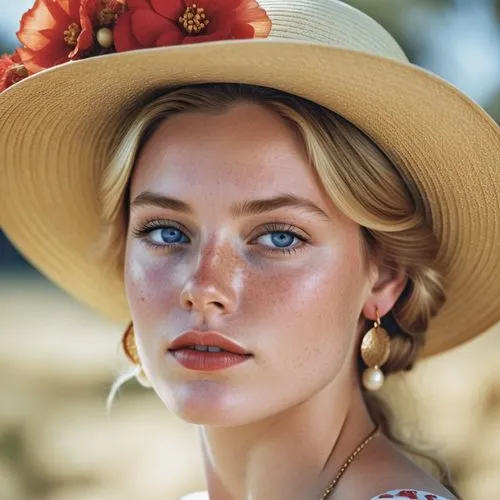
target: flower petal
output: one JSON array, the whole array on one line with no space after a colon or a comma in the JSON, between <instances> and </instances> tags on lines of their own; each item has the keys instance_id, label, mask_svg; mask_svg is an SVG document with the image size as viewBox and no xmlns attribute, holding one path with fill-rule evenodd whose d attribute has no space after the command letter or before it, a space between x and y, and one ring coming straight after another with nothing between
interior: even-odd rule
<instances>
[{"instance_id":1,"label":"flower petal","mask_svg":"<svg viewBox=\"0 0 500 500\"><path fill-rule=\"evenodd\" d=\"M122 52L144 48L135 37L132 32L132 16L131 12L126 12L118 18L113 31L114 41L115 48L117 52Z\"/></svg>"},{"instance_id":2,"label":"flower petal","mask_svg":"<svg viewBox=\"0 0 500 500\"><path fill-rule=\"evenodd\" d=\"M53 52L55 59L59 58L59 54L65 53L69 53L69 47L65 43L59 31L55 29L47 29L45 30L41 30L37 39L37 43L32 44L31 47L25 47L36 53L44 53L43 57L50 59Z\"/></svg>"},{"instance_id":3,"label":"flower petal","mask_svg":"<svg viewBox=\"0 0 500 500\"><path fill-rule=\"evenodd\" d=\"M232 25L230 39L247 39L255 37L255 30L253 26L249 24L243 23L236 23Z\"/></svg>"},{"instance_id":4,"label":"flower petal","mask_svg":"<svg viewBox=\"0 0 500 500\"><path fill-rule=\"evenodd\" d=\"M255 37L264 38L268 36L271 30L272 23L265 10L261 8L256 0L199 0L198 3L202 6L207 5L206 9L211 22L212 33L221 29L223 25L238 25L236 38L251 38ZM253 35L248 28L242 29L242 24L249 24L253 26L254 30ZM242 33L246 33L244 37Z\"/></svg>"},{"instance_id":5,"label":"flower petal","mask_svg":"<svg viewBox=\"0 0 500 500\"><path fill-rule=\"evenodd\" d=\"M14 83L11 77L12 68L17 64L14 60L15 52L13 55L3 54L0 58L0 93L10 86Z\"/></svg>"},{"instance_id":6,"label":"flower petal","mask_svg":"<svg viewBox=\"0 0 500 500\"><path fill-rule=\"evenodd\" d=\"M52 0L52 4L57 4L63 9L67 16L73 20L78 19L79 15L81 0Z\"/></svg>"},{"instance_id":7,"label":"flower petal","mask_svg":"<svg viewBox=\"0 0 500 500\"><path fill-rule=\"evenodd\" d=\"M54 41L55 39L59 39L60 43L64 45L64 42L60 31L56 29L43 29L38 32L40 36L39 38L40 38L39 42L41 42L45 40L49 43ZM34 48L34 50L38 50L38 48ZM45 45L47 44L46 42Z\"/></svg>"},{"instance_id":8,"label":"flower petal","mask_svg":"<svg viewBox=\"0 0 500 500\"><path fill-rule=\"evenodd\" d=\"M243 14L239 13L241 9L242 0L198 0L197 5L205 9L207 16L210 21L210 23L204 32L204 36L213 34L220 31L226 31L228 38L232 27L230 26L235 22L242 21ZM205 40L210 42L210 39Z\"/></svg>"},{"instance_id":9,"label":"flower petal","mask_svg":"<svg viewBox=\"0 0 500 500\"><path fill-rule=\"evenodd\" d=\"M70 6L67 1L63 0L56 1L52 0L42 0L40 3L47 9L53 19L58 23L63 23L69 25L73 21L78 20L78 10L79 4L73 0L72 4ZM35 5L36 8L36 2Z\"/></svg>"},{"instance_id":10,"label":"flower petal","mask_svg":"<svg viewBox=\"0 0 500 500\"><path fill-rule=\"evenodd\" d=\"M174 30L177 30L176 26L170 21L164 18L152 10L138 10L132 14L132 31L136 39L145 47L154 47L157 41L163 33Z\"/></svg>"},{"instance_id":11,"label":"flower petal","mask_svg":"<svg viewBox=\"0 0 500 500\"><path fill-rule=\"evenodd\" d=\"M35 73L42 70L44 68L35 63L33 59L36 53L35 51L25 48L18 48L17 51L20 58L22 62L25 66L31 73Z\"/></svg>"},{"instance_id":12,"label":"flower petal","mask_svg":"<svg viewBox=\"0 0 500 500\"><path fill-rule=\"evenodd\" d=\"M149 0L127 0L127 5L128 9L130 12L134 12L141 9L147 10L151 10L151 6Z\"/></svg>"},{"instance_id":13,"label":"flower petal","mask_svg":"<svg viewBox=\"0 0 500 500\"><path fill-rule=\"evenodd\" d=\"M245 10L239 14L239 21L244 22L253 26L255 30L254 36L257 38L263 38L268 37L272 27L272 22L265 10L259 7L258 3L254 0L244 0L243 3Z\"/></svg>"},{"instance_id":14,"label":"flower petal","mask_svg":"<svg viewBox=\"0 0 500 500\"><path fill-rule=\"evenodd\" d=\"M114 12L118 12L123 11L123 9L125 5L126 0L107 0L106 5L106 6Z\"/></svg>"},{"instance_id":15,"label":"flower petal","mask_svg":"<svg viewBox=\"0 0 500 500\"><path fill-rule=\"evenodd\" d=\"M94 44L94 32L92 19L95 19L97 12L97 0L83 0L81 5L79 14L80 20L81 31L78 37L77 44L74 50L69 54L69 58L72 59L79 57L81 53L90 49Z\"/></svg>"},{"instance_id":16,"label":"flower petal","mask_svg":"<svg viewBox=\"0 0 500 500\"><path fill-rule=\"evenodd\" d=\"M178 45L182 43L187 37L185 37L180 28L178 29L172 29L164 33L160 36L156 42L156 46L160 47L163 46L167 46Z\"/></svg>"},{"instance_id":17,"label":"flower petal","mask_svg":"<svg viewBox=\"0 0 500 500\"><path fill-rule=\"evenodd\" d=\"M19 57L18 50L20 49L16 49L13 55L12 56L12 60L16 63L20 64L21 62L20 55Z\"/></svg>"},{"instance_id":18,"label":"flower petal","mask_svg":"<svg viewBox=\"0 0 500 500\"><path fill-rule=\"evenodd\" d=\"M47 33L53 34L52 28L47 30L42 30L38 31L32 30L25 30L21 33L18 33L18 37L25 47L34 50L40 50L44 48L50 41L50 37L47 36Z\"/></svg>"},{"instance_id":19,"label":"flower petal","mask_svg":"<svg viewBox=\"0 0 500 500\"><path fill-rule=\"evenodd\" d=\"M40 51L35 51L23 48L17 49L22 62L30 73L35 73L50 67L68 62L68 54L67 50L62 50L54 44L53 46L49 46L48 50Z\"/></svg>"},{"instance_id":20,"label":"flower petal","mask_svg":"<svg viewBox=\"0 0 500 500\"><path fill-rule=\"evenodd\" d=\"M159 14L164 17L172 21L177 22L179 17L183 15L185 11L185 5L184 1L180 0L150 0L151 5L154 10Z\"/></svg>"},{"instance_id":21,"label":"flower petal","mask_svg":"<svg viewBox=\"0 0 500 500\"><path fill-rule=\"evenodd\" d=\"M185 37L182 43L185 44L190 44L215 41L226 40L229 38L231 31L231 26L227 25L219 28L220 29L209 31L208 29L205 35L194 35Z\"/></svg>"},{"instance_id":22,"label":"flower petal","mask_svg":"<svg viewBox=\"0 0 500 500\"><path fill-rule=\"evenodd\" d=\"M64 30L70 23L68 18L59 6L56 8L54 3L46 0L36 0L34 6L23 15L20 24L20 28L16 35L22 44L30 48L34 45L37 45L41 42L38 40L40 31L46 29L60 28Z\"/></svg>"},{"instance_id":23,"label":"flower petal","mask_svg":"<svg viewBox=\"0 0 500 500\"><path fill-rule=\"evenodd\" d=\"M204 8L208 16L218 14L223 16L229 12L239 8L243 2L242 0L199 0L195 2L199 8L200 7Z\"/></svg>"}]
</instances>

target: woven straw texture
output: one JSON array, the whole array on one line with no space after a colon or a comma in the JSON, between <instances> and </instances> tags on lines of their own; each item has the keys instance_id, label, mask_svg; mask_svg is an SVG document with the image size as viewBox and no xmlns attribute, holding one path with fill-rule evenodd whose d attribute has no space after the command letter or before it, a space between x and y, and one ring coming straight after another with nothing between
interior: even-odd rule
<instances>
[{"instance_id":1,"label":"woven straw texture","mask_svg":"<svg viewBox=\"0 0 500 500\"><path fill-rule=\"evenodd\" d=\"M36 267L74 296L110 318L127 324L129 313L120 276L110 276L100 267L92 250L100 235L98 192L99 179L108 162L112 145L120 125L140 97L172 85L207 82L239 82L277 88L310 99L344 116L377 142L404 174L414 180L428 200L434 228L440 242L438 264L447 279L449 302L431 324L424 356L439 352L481 333L500 319L500 129L481 108L443 80L407 62L405 55L389 34L369 17L337 1L267 0L260 2L274 24L269 39L217 42L137 51L81 60L48 70L16 84L0 96L0 222L9 238Z\"/></svg>"}]
</instances>

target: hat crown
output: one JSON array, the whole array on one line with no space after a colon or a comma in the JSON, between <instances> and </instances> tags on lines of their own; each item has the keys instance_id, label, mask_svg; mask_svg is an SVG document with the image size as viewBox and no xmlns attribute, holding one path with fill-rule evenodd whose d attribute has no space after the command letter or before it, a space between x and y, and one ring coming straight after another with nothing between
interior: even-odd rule
<instances>
[{"instance_id":1,"label":"hat crown","mask_svg":"<svg viewBox=\"0 0 500 500\"><path fill-rule=\"evenodd\" d=\"M372 18L353 7L337 0L259 0L259 5L265 10L272 21L272 27L269 38L277 39L306 41L331 45L345 49L358 50L408 63L408 58L391 34Z\"/></svg>"}]
</instances>

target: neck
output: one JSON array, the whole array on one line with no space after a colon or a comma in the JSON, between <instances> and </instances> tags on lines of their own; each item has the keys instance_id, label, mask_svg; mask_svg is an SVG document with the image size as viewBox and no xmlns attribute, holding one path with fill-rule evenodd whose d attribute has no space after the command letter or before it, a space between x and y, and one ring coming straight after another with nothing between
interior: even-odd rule
<instances>
[{"instance_id":1,"label":"neck","mask_svg":"<svg viewBox=\"0 0 500 500\"><path fill-rule=\"evenodd\" d=\"M214 500L258 500L267 498L292 500L320 498L328 482L334 477L345 461L358 445L374 428L363 402L360 390L356 387L340 389L332 383L311 399L295 407L261 421L238 427L200 427L200 431L205 469L210 498Z\"/></svg>"}]
</instances>

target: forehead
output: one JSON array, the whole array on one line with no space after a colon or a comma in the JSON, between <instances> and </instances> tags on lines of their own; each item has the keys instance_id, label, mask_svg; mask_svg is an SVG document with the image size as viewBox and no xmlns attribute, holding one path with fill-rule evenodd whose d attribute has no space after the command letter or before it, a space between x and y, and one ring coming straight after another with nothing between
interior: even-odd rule
<instances>
[{"instance_id":1,"label":"forehead","mask_svg":"<svg viewBox=\"0 0 500 500\"><path fill-rule=\"evenodd\" d=\"M308 197L318 202L328 203L314 172L306 157L301 140L291 126L275 113L261 105L250 103L238 103L218 113L190 112L172 116L161 124L145 145L137 161L132 182L132 197L145 190L192 199L198 199L208 196L215 196L214 201L231 198L260 198L286 192Z\"/></svg>"}]
</instances>

